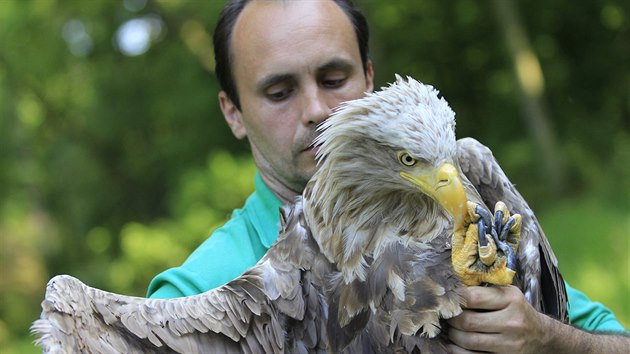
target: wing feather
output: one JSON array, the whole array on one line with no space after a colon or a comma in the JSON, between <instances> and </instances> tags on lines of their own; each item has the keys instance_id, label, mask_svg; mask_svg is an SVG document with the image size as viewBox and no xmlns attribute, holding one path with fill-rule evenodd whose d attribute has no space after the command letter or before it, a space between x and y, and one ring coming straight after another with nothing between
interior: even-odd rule
<instances>
[{"instance_id":1,"label":"wing feather","mask_svg":"<svg viewBox=\"0 0 630 354\"><path fill-rule=\"evenodd\" d=\"M89 287L73 277L62 275L54 278L49 282L43 305L42 318L34 324L33 330L40 335L39 343L47 353L58 347L63 351L71 352L88 348L89 352L101 353L124 352L158 352L169 351L182 353L197 352L201 349L197 346L204 341L199 339L208 331L211 338L210 347L202 349L213 351L220 348L231 347L236 344L251 345L254 341L268 353L282 352L283 346L283 329L277 322L287 315L276 313L267 298L249 299L249 303L256 301L259 306L253 306L262 316L257 315L241 304L247 302L248 293L239 291L237 284L232 284L230 290L223 287L195 296L173 299L147 299L120 295ZM256 337L247 341L239 341L246 336ZM269 320L273 323L260 323Z\"/></svg>"},{"instance_id":2,"label":"wing feather","mask_svg":"<svg viewBox=\"0 0 630 354\"><path fill-rule=\"evenodd\" d=\"M558 262L548 241L538 221L527 203L507 177L492 154L491 150L472 138L464 138L457 141L457 154L459 166L466 177L478 192L483 201L489 209L493 210L497 201L503 201L512 212L521 214L522 220L521 240L518 252L519 268L515 282L519 286L533 306L539 311L566 322L568 321L567 298L564 282L558 268Z\"/></svg>"},{"instance_id":3,"label":"wing feather","mask_svg":"<svg viewBox=\"0 0 630 354\"><path fill-rule=\"evenodd\" d=\"M221 287L194 296L171 299L150 299L120 295L89 287L73 277L65 275L57 276L49 281L42 307L42 316L32 325L32 331L40 338L36 341L47 352L87 352L100 353L227 352L280 353L288 350L285 346L289 341L292 348L306 348L310 350L327 347L323 339L324 332L317 316L322 315L321 286L312 283L312 279L322 280L311 276L310 269L314 263L323 271L332 267L320 265L326 259L312 248L315 244L301 214L301 208L298 202L278 240L284 241L274 245L260 262L238 278ZM294 339L287 341L287 320L299 321L290 330Z\"/></svg>"}]
</instances>

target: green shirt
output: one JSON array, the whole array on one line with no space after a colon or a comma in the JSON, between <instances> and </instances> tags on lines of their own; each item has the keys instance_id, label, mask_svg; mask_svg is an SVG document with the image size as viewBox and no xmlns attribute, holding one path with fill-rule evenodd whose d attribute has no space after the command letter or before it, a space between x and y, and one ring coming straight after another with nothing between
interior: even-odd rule
<instances>
[{"instance_id":1,"label":"green shirt","mask_svg":"<svg viewBox=\"0 0 630 354\"><path fill-rule=\"evenodd\" d=\"M257 172L255 179L255 190L246 201L242 209L236 209L227 223L213 232L211 236L198 247L181 266L169 269L157 275L150 283L147 295L152 298L169 298L194 295L222 285L237 277L259 260L271 246L277 237L280 224L279 211L282 203L265 184ZM590 300L583 293L567 285L569 304L569 315L571 323L583 329L593 331L624 331L624 327L619 323L612 312L601 304Z\"/></svg>"}]
</instances>

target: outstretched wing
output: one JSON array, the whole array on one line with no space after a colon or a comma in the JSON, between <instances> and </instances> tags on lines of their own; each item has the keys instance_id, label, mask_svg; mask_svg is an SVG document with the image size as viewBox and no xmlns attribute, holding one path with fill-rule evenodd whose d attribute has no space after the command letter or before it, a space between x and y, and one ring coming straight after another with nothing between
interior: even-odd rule
<instances>
[{"instance_id":1,"label":"outstretched wing","mask_svg":"<svg viewBox=\"0 0 630 354\"><path fill-rule=\"evenodd\" d=\"M170 299L150 299L120 295L92 288L67 275L57 276L48 283L41 316L31 327L45 353L72 352L101 353L225 353L229 352L250 353L276 353L320 349L324 345L318 321L325 323L325 304L312 280L314 276L310 270L313 263L310 232L292 210L289 221L278 240L261 261L238 278L223 286L195 296Z\"/></svg>"},{"instance_id":2,"label":"outstretched wing","mask_svg":"<svg viewBox=\"0 0 630 354\"><path fill-rule=\"evenodd\" d=\"M179 352L184 353L211 351L215 352L260 351L275 352L283 348L282 328L274 311L260 284L260 279L251 273L224 287L196 296L172 299L148 299L119 295L89 287L74 278L64 275L53 278L48 284L41 318L32 327L40 338L38 342L46 352L141 353ZM239 341L252 335L256 341ZM269 324L265 327L260 319L266 319Z\"/></svg>"},{"instance_id":3,"label":"outstretched wing","mask_svg":"<svg viewBox=\"0 0 630 354\"><path fill-rule=\"evenodd\" d=\"M524 199L509 180L492 154L491 150L474 139L470 138L464 138L457 141L457 152L459 165L462 171L477 190L486 205L492 210L497 201L503 201L512 213L519 213L522 217L521 239L518 254L519 265L515 279L515 283L523 292L532 305L539 311L566 322L568 321L566 288L563 279L559 271L557 260L545 235L533 212Z\"/></svg>"}]
</instances>

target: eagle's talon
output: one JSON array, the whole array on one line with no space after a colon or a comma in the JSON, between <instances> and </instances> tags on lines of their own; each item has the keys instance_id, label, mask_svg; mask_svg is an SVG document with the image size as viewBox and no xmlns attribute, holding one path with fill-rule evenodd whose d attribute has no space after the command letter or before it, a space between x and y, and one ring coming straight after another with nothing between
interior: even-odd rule
<instances>
[{"instance_id":1,"label":"eagle's talon","mask_svg":"<svg viewBox=\"0 0 630 354\"><path fill-rule=\"evenodd\" d=\"M511 215L505 203L498 201L495 206L495 229L492 231L499 233L495 239L498 248L504 253L506 260L506 269L515 270L517 261L516 252L517 247L520 236L520 232L521 216L518 214ZM515 241L511 243L509 242L508 237L511 233Z\"/></svg>"},{"instance_id":2,"label":"eagle's talon","mask_svg":"<svg viewBox=\"0 0 630 354\"><path fill-rule=\"evenodd\" d=\"M477 221L478 227L479 243L479 247L486 247L488 244L485 235L489 234L488 229L491 231L492 229L492 225L490 213L479 205L476 205L476 214L479 215L479 220Z\"/></svg>"},{"instance_id":3,"label":"eagle's talon","mask_svg":"<svg viewBox=\"0 0 630 354\"><path fill-rule=\"evenodd\" d=\"M514 217L510 217L503 227L499 229L502 231L501 232L499 236L500 241L504 241L507 239L507 235L509 234L513 227L516 222L516 220Z\"/></svg>"},{"instance_id":4,"label":"eagle's talon","mask_svg":"<svg viewBox=\"0 0 630 354\"><path fill-rule=\"evenodd\" d=\"M510 214L509 209L508 209L506 204L500 201L498 201L495 205L495 209L494 207L495 212L494 217L495 215L495 230L501 230L503 225L507 222L510 216Z\"/></svg>"},{"instance_id":5,"label":"eagle's talon","mask_svg":"<svg viewBox=\"0 0 630 354\"><path fill-rule=\"evenodd\" d=\"M476 212L480 217L479 223L483 220L483 221L486 225L491 226L492 224L492 218L490 213L479 205L477 205L475 210Z\"/></svg>"},{"instance_id":6,"label":"eagle's talon","mask_svg":"<svg viewBox=\"0 0 630 354\"><path fill-rule=\"evenodd\" d=\"M487 266L491 266L495 261L497 256L496 247L496 241L493 241L493 238L489 236L487 229L490 229L490 232L493 232L490 214L484 209L477 205L477 214L481 216L477 223L478 227L478 256L482 263Z\"/></svg>"},{"instance_id":7,"label":"eagle's talon","mask_svg":"<svg viewBox=\"0 0 630 354\"><path fill-rule=\"evenodd\" d=\"M511 236L509 241L511 245L513 245L516 250L518 247L518 243L520 239L522 222L522 218L520 214L514 214L510 217L514 220L514 222L511 226L508 235L510 235Z\"/></svg>"},{"instance_id":8,"label":"eagle's talon","mask_svg":"<svg viewBox=\"0 0 630 354\"><path fill-rule=\"evenodd\" d=\"M500 285L506 285L511 284L515 273L517 261L516 251L520 237L521 223L521 216L517 214L512 215L504 203L498 202L495 206L494 214L478 204L468 202L467 207L468 211L467 230L459 233L460 243L458 247L453 246L453 264L463 283L467 285L477 285L483 283L488 283Z\"/></svg>"},{"instance_id":9,"label":"eagle's talon","mask_svg":"<svg viewBox=\"0 0 630 354\"><path fill-rule=\"evenodd\" d=\"M495 213L494 218L495 216L494 225L494 231L499 232L499 230L501 230L501 234L503 234L503 228L502 226L504 214L502 210L498 209L495 209Z\"/></svg>"},{"instance_id":10,"label":"eagle's talon","mask_svg":"<svg viewBox=\"0 0 630 354\"><path fill-rule=\"evenodd\" d=\"M506 242L502 240L497 240L497 247L502 250L505 255L507 259L507 268L512 269L516 269L516 256L514 251L510 245Z\"/></svg>"}]
</instances>

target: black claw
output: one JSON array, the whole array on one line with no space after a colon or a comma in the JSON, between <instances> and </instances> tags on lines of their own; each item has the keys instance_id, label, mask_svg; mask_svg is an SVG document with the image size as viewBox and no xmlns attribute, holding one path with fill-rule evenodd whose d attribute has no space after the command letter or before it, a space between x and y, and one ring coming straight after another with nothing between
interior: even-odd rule
<instances>
[{"instance_id":1,"label":"black claw","mask_svg":"<svg viewBox=\"0 0 630 354\"><path fill-rule=\"evenodd\" d=\"M478 237L479 247L483 247L487 246L487 241L485 237L486 231L486 226L483 218L480 218L478 222Z\"/></svg>"},{"instance_id":2,"label":"black claw","mask_svg":"<svg viewBox=\"0 0 630 354\"><path fill-rule=\"evenodd\" d=\"M510 229L516 221L512 216L507 219L509 220L503 225L504 226L497 228L501 230L500 234L495 240L499 249L501 249L506 256L507 260L507 268L514 270L516 270L516 266L517 260L514 250L510 247L506 241L505 241L510 230Z\"/></svg>"},{"instance_id":3,"label":"black claw","mask_svg":"<svg viewBox=\"0 0 630 354\"><path fill-rule=\"evenodd\" d=\"M501 211L500 209L495 211L495 230L501 230L502 228L502 220L504 215L502 209Z\"/></svg>"},{"instance_id":4,"label":"black claw","mask_svg":"<svg viewBox=\"0 0 630 354\"><path fill-rule=\"evenodd\" d=\"M492 221L490 213L485 209L478 205L476 207L476 213L480 215L481 218L480 221L483 220L486 226L490 226L491 228L492 222Z\"/></svg>"},{"instance_id":5,"label":"black claw","mask_svg":"<svg viewBox=\"0 0 630 354\"><path fill-rule=\"evenodd\" d=\"M499 237L497 231L495 228L492 228L491 233L491 235L496 244L498 244L502 241L498 239L500 238Z\"/></svg>"},{"instance_id":6,"label":"black claw","mask_svg":"<svg viewBox=\"0 0 630 354\"><path fill-rule=\"evenodd\" d=\"M501 231L499 238L503 241L507 240L507 235L508 235L511 228L515 223L516 221L513 216L510 216L507 221L503 226L499 228Z\"/></svg>"},{"instance_id":7,"label":"black claw","mask_svg":"<svg viewBox=\"0 0 630 354\"><path fill-rule=\"evenodd\" d=\"M488 227L492 231L492 226L491 217L488 211L484 209L477 205L475 212L481 216L478 222L478 232L479 246L483 247L487 246L487 241L485 237Z\"/></svg>"},{"instance_id":8,"label":"black claw","mask_svg":"<svg viewBox=\"0 0 630 354\"><path fill-rule=\"evenodd\" d=\"M503 242L502 242L500 246L500 247L506 255L507 257L507 268L516 271L517 259L516 255L514 251L507 243Z\"/></svg>"}]
</instances>

